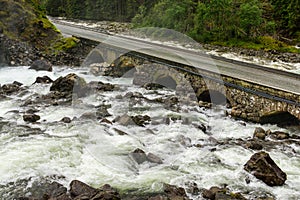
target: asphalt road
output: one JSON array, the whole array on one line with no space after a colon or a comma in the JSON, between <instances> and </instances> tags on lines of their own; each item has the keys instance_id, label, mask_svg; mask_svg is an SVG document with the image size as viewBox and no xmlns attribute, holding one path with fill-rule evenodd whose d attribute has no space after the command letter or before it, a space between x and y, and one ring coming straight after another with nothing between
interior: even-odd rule
<instances>
[{"instance_id":1,"label":"asphalt road","mask_svg":"<svg viewBox=\"0 0 300 200\"><path fill-rule=\"evenodd\" d=\"M268 87L278 89L300 95L300 75L295 74L282 71L261 66L253 65L252 64L246 65L240 62L239 64L229 62L225 60L214 59L209 56L205 56L194 51L177 48L143 41L130 38L121 37L108 35L97 32L91 30L87 30L82 28L54 23L63 34L76 36L96 41L113 46L125 49L129 52L134 51L159 58L168 60L196 67L199 71L204 70L213 72L224 75L259 84Z\"/></svg>"}]
</instances>

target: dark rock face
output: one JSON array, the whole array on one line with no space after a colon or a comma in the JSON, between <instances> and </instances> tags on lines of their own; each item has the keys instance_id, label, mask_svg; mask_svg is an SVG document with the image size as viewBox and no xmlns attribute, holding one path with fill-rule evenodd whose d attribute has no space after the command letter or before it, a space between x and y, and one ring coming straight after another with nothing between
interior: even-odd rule
<instances>
[{"instance_id":1,"label":"dark rock face","mask_svg":"<svg viewBox=\"0 0 300 200\"><path fill-rule=\"evenodd\" d=\"M73 199L83 199L104 200L119 200L120 198L118 192L109 185L105 185L98 189L96 189L84 183L77 180L75 180L71 182L70 187L70 194L72 198Z\"/></svg>"},{"instance_id":2,"label":"dark rock face","mask_svg":"<svg viewBox=\"0 0 300 200\"><path fill-rule=\"evenodd\" d=\"M244 165L244 169L248 172L251 173L257 178L261 180L265 183L270 186L280 186L284 184L287 178L287 176L276 164L266 152L260 152L255 154L250 158L250 160Z\"/></svg>"},{"instance_id":3,"label":"dark rock face","mask_svg":"<svg viewBox=\"0 0 300 200\"><path fill-rule=\"evenodd\" d=\"M148 153L146 156L146 153L142 150L138 148L136 149L131 153L130 154L131 157L139 164L141 164L147 161L152 163L161 164L164 162L157 156L152 153Z\"/></svg>"},{"instance_id":4,"label":"dark rock face","mask_svg":"<svg viewBox=\"0 0 300 200\"><path fill-rule=\"evenodd\" d=\"M149 123L151 120L151 118L150 117L146 115L142 116L143 115L136 115L138 116L133 116L131 117L135 124L139 126L144 126L144 125Z\"/></svg>"},{"instance_id":5,"label":"dark rock face","mask_svg":"<svg viewBox=\"0 0 300 200\"><path fill-rule=\"evenodd\" d=\"M39 116L35 114L25 114L27 115L23 115L23 119L25 122L29 122L33 123L38 121L39 119L40 121L40 116Z\"/></svg>"},{"instance_id":6,"label":"dark rock face","mask_svg":"<svg viewBox=\"0 0 300 200\"><path fill-rule=\"evenodd\" d=\"M147 157L144 151L140 149L138 149L134 150L131 154L132 158L139 164L141 164L146 161L147 161Z\"/></svg>"},{"instance_id":7,"label":"dark rock face","mask_svg":"<svg viewBox=\"0 0 300 200\"><path fill-rule=\"evenodd\" d=\"M97 193L97 189L93 188L86 184L77 180L73 180L70 184L70 193L71 197L77 197L81 195L85 195L86 197L90 199Z\"/></svg>"},{"instance_id":8,"label":"dark rock face","mask_svg":"<svg viewBox=\"0 0 300 200\"><path fill-rule=\"evenodd\" d=\"M47 84L51 83L54 81L52 79L47 76L42 76L44 77L37 77L35 82L34 81L34 85L36 83Z\"/></svg>"},{"instance_id":9,"label":"dark rock face","mask_svg":"<svg viewBox=\"0 0 300 200\"><path fill-rule=\"evenodd\" d=\"M68 117L65 117L61 119L62 122L67 123L71 123L72 120Z\"/></svg>"},{"instance_id":10,"label":"dark rock face","mask_svg":"<svg viewBox=\"0 0 300 200\"><path fill-rule=\"evenodd\" d=\"M9 95L10 95L16 92L20 91L20 86L15 84L6 84L1 87L0 88L0 94Z\"/></svg>"},{"instance_id":11,"label":"dark rock face","mask_svg":"<svg viewBox=\"0 0 300 200\"><path fill-rule=\"evenodd\" d=\"M46 60L37 60L35 61L31 64L31 65L29 69L33 69L37 71L47 71L52 72L53 68L52 70L52 66L50 62Z\"/></svg>"},{"instance_id":12,"label":"dark rock face","mask_svg":"<svg viewBox=\"0 0 300 200\"><path fill-rule=\"evenodd\" d=\"M72 73L64 77L61 77L54 81L51 87L50 86L50 91L56 91L62 93L64 93L70 95L75 94L79 97L82 97L86 95L87 93L87 85L84 79L80 77L75 74Z\"/></svg>"}]
</instances>

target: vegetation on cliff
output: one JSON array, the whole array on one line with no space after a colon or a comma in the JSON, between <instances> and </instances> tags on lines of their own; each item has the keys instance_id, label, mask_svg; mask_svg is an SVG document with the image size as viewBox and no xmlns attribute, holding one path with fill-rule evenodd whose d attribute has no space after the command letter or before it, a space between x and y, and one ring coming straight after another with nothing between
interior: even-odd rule
<instances>
[{"instance_id":1,"label":"vegetation on cliff","mask_svg":"<svg viewBox=\"0 0 300 200\"><path fill-rule=\"evenodd\" d=\"M45 11L42 7L40 0L0 0L0 29L3 34L9 38L15 40L25 42L29 45L33 46L39 50L48 53L58 53L59 51L74 47L77 44L78 40L73 38L69 39L65 39L56 28L48 19Z\"/></svg>"},{"instance_id":2,"label":"vegetation on cliff","mask_svg":"<svg viewBox=\"0 0 300 200\"><path fill-rule=\"evenodd\" d=\"M198 41L205 43L210 43L233 46L239 46L257 49L274 49L282 51L287 51L298 52L300 51L286 44L294 45L300 42L300 5L298 0L292 0L288 1L282 0L113 0L109 1L101 0L88 0L83 3L78 0L43 0L44 5L50 15L57 16L64 16L70 18L121 21L132 21L136 27L140 27L151 26L169 28L186 34Z\"/></svg>"}]
</instances>

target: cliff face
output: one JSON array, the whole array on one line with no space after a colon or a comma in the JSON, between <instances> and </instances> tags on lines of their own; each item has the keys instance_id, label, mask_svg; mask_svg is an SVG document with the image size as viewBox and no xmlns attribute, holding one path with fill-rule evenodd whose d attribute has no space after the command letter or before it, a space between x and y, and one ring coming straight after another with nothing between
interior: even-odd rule
<instances>
[{"instance_id":1,"label":"cliff face","mask_svg":"<svg viewBox=\"0 0 300 200\"><path fill-rule=\"evenodd\" d=\"M34 60L45 58L50 61L54 65L79 65L91 49L95 44L91 44L87 41L81 40L74 38L64 38L52 23L47 18L44 11L40 6L40 0L0 0L0 66L26 66L31 65Z\"/></svg>"},{"instance_id":2,"label":"cliff face","mask_svg":"<svg viewBox=\"0 0 300 200\"><path fill-rule=\"evenodd\" d=\"M3 34L9 38L21 41L25 41L29 44L41 50L46 50L52 42L60 37L59 31L52 25L47 18L45 14L39 5L39 0L0 0L0 30Z\"/></svg>"}]
</instances>

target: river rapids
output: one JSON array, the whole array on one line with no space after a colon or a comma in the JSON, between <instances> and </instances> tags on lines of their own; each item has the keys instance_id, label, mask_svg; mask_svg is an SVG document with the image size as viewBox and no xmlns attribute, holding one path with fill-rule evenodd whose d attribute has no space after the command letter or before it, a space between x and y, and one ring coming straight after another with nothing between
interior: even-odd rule
<instances>
[{"instance_id":1,"label":"river rapids","mask_svg":"<svg viewBox=\"0 0 300 200\"><path fill-rule=\"evenodd\" d=\"M239 141L245 141L253 137L253 133L256 127L261 127L266 130L287 132L291 134L299 135L299 128L281 128L275 125L263 125L252 123L247 123L233 119L225 114L226 107L216 107L212 109L207 109L192 105L179 104L179 111L165 108L162 104L143 100L135 102L125 96L129 94L140 94L148 99L165 98L175 95L175 91L170 89L162 89L155 91L149 90L133 85L131 78L113 78L93 75L85 68L54 67L53 72L37 72L25 66L14 68L8 67L0 68L0 85L7 84L16 81L22 83L26 90L0 100L0 199L7 200L12 199L13 195L36 180L45 179L56 181L68 187L70 181L76 179L96 187L106 184L110 184L122 192L149 193L161 190L162 183L167 183L183 187L188 191L190 185L197 185L200 189L226 185L232 192L241 192L246 198L253 199L263 196L269 196L278 199L299 199L300 193L300 148L299 143L283 144L265 149L280 168L287 173L287 180L283 186L273 187L268 186L244 170L244 165L256 151L244 147ZM71 104L54 106L50 105L38 105L34 108L41 119L36 123L27 123L23 121L22 115L28 108L23 103L49 91L51 84L33 84L37 77L48 76L53 80L70 73L75 73L87 82L100 81L118 85L118 90L103 92L96 92L86 97L74 100ZM110 124L81 118L84 113L95 112L98 105L109 105L108 111L111 115L108 120L112 121L118 116L127 115L147 115L151 117L151 122L143 127L134 125L123 126L117 123ZM139 164L135 162L129 154L138 148L153 154L162 159L162 164L146 162ZM203 199L202 195L188 193L190 199ZM59 120L65 117L72 119L71 123L64 123ZM207 130L199 129L203 125ZM23 180L28 180L24 186Z\"/></svg>"}]
</instances>

